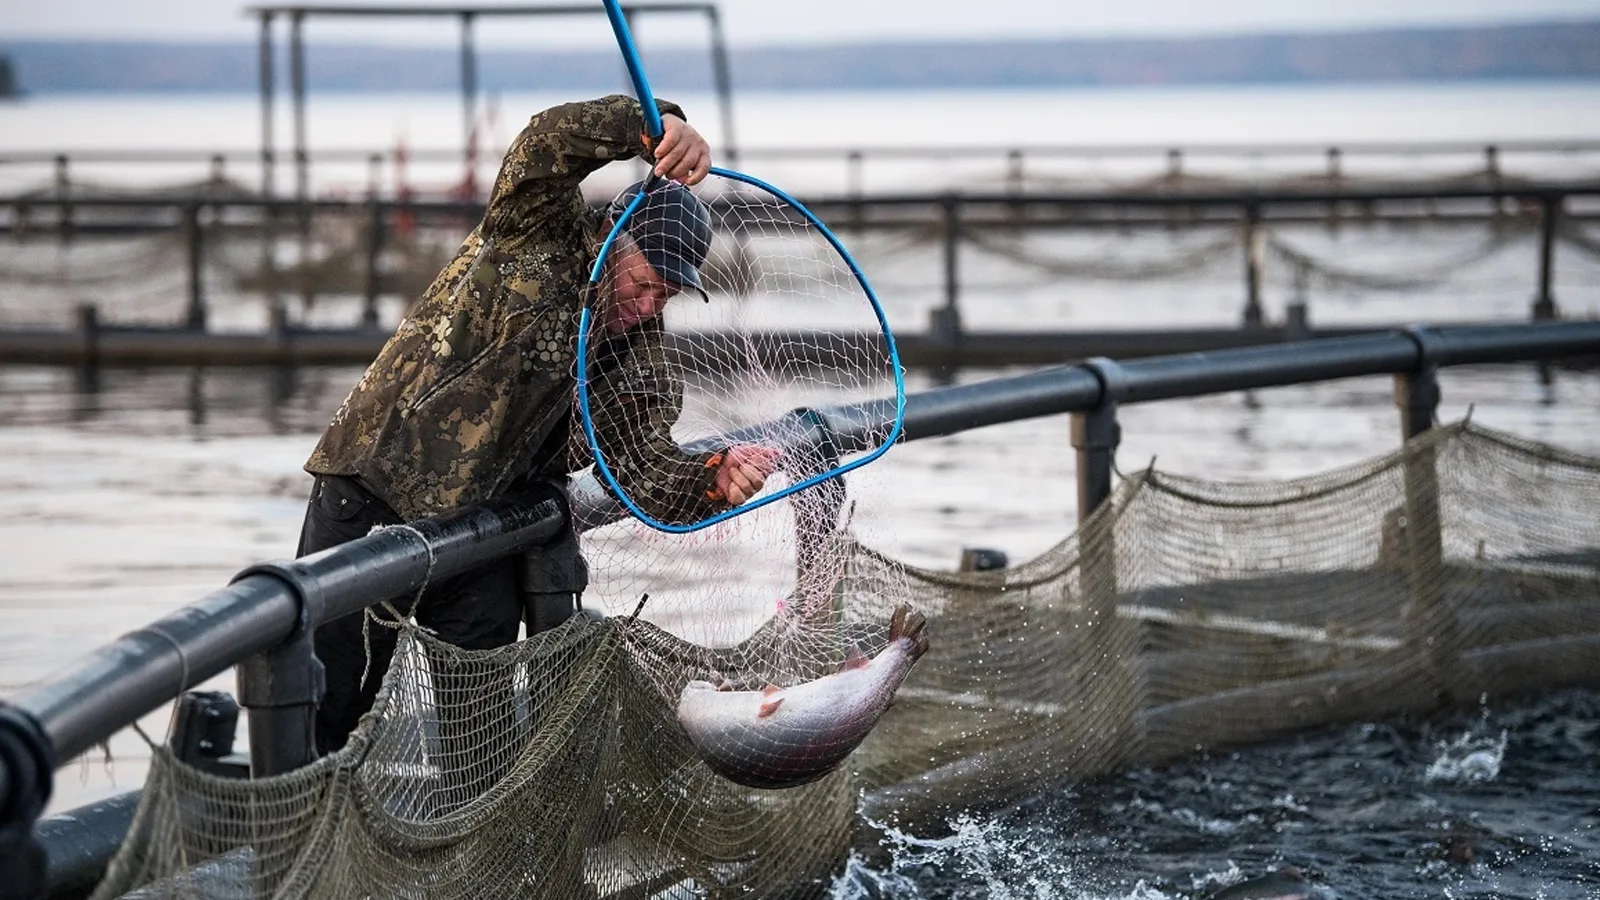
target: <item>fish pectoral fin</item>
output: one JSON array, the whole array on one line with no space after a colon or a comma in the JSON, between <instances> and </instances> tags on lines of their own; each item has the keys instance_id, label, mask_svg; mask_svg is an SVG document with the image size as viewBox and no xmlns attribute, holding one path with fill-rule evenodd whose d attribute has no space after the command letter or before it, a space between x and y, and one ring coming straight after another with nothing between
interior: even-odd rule
<instances>
[{"instance_id":1,"label":"fish pectoral fin","mask_svg":"<svg viewBox=\"0 0 1600 900\"><path fill-rule=\"evenodd\" d=\"M775 685L769 685L761 691L762 699L756 715L761 718L767 718L774 714L781 705L784 699L781 695L781 689Z\"/></svg>"},{"instance_id":2,"label":"fish pectoral fin","mask_svg":"<svg viewBox=\"0 0 1600 900\"><path fill-rule=\"evenodd\" d=\"M735 690L733 683L725 678L716 686L715 690L722 692L730 692Z\"/></svg>"},{"instance_id":3,"label":"fish pectoral fin","mask_svg":"<svg viewBox=\"0 0 1600 900\"><path fill-rule=\"evenodd\" d=\"M866 667L870 661L857 646L852 645L848 652L846 659L840 668L840 671L844 671Z\"/></svg>"}]
</instances>

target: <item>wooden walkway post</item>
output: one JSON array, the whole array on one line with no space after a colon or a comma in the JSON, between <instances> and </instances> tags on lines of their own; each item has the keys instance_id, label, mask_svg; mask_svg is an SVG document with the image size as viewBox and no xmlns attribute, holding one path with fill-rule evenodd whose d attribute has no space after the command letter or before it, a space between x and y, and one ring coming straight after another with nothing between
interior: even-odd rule
<instances>
[{"instance_id":1,"label":"wooden walkway post","mask_svg":"<svg viewBox=\"0 0 1600 900\"><path fill-rule=\"evenodd\" d=\"M1261 289L1263 242L1260 227L1261 213L1259 203L1250 200L1244 207L1243 243L1245 252L1245 273L1246 303L1243 313L1243 324L1245 328L1260 328L1264 320L1261 301Z\"/></svg>"},{"instance_id":2,"label":"wooden walkway post","mask_svg":"<svg viewBox=\"0 0 1600 900\"><path fill-rule=\"evenodd\" d=\"M935 367L944 375L948 375L956 363L962 338L962 327L959 306L959 270L958 265L961 222L960 202L958 197L951 195L942 199L944 284L944 305L931 311L929 331L934 345L938 348L935 355L940 361Z\"/></svg>"},{"instance_id":3,"label":"wooden walkway post","mask_svg":"<svg viewBox=\"0 0 1600 900\"><path fill-rule=\"evenodd\" d=\"M184 208L183 216L187 250L188 305L185 324L190 331L205 331L207 322L203 280L204 239L201 219L201 204L192 202Z\"/></svg>"},{"instance_id":4,"label":"wooden walkway post","mask_svg":"<svg viewBox=\"0 0 1600 900\"><path fill-rule=\"evenodd\" d=\"M862 227L864 218L864 189L863 152L858 149L852 149L847 156L846 171L847 189L846 194L852 202L852 216L853 224L858 231Z\"/></svg>"},{"instance_id":5,"label":"wooden walkway post","mask_svg":"<svg viewBox=\"0 0 1600 900\"><path fill-rule=\"evenodd\" d=\"M384 218L384 206L375 194L370 201L365 279L365 288L361 322L364 328L376 328L378 324L377 301L380 293L381 259L385 237Z\"/></svg>"},{"instance_id":6,"label":"wooden walkway post","mask_svg":"<svg viewBox=\"0 0 1600 900\"><path fill-rule=\"evenodd\" d=\"M1342 149L1336 146L1328 148L1326 152L1326 176L1329 189L1333 191L1342 190L1344 183L1342 168ZM1335 200L1329 203L1328 210L1328 223L1330 231L1336 231L1340 223L1341 211L1339 202Z\"/></svg>"},{"instance_id":7,"label":"wooden walkway post","mask_svg":"<svg viewBox=\"0 0 1600 900\"><path fill-rule=\"evenodd\" d=\"M68 155L58 154L55 158L55 189L58 209L59 235L62 243L67 243L71 238L73 222L73 210Z\"/></svg>"},{"instance_id":8,"label":"wooden walkway post","mask_svg":"<svg viewBox=\"0 0 1600 900\"><path fill-rule=\"evenodd\" d=\"M307 88L303 27L305 10L295 9L290 14L289 58L291 95L293 107L293 128L296 181L297 220L299 235L299 276L303 308L310 309L314 296L313 276L311 271L312 247L311 226L312 210L310 204L311 194L306 110Z\"/></svg>"},{"instance_id":9,"label":"wooden walkway post","mask_svg":"<svg viewBox=\"0 0 1600 900\"><path fill-rule=\"evenodd\" d=\"M1540 197L1541 228L1540 233L1538 290L1532 309L1532 318L1536 321L1554 320L1559 316L1553 289L1553 278L1554 252L1563 198L1557 193L1546 193Z\"/></svg>"}]
</instances>

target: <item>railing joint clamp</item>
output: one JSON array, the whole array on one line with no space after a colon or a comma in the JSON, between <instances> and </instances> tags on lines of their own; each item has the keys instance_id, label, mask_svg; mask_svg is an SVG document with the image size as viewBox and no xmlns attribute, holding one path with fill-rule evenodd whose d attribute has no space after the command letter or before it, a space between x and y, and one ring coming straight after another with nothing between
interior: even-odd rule
<instances>
[{"instance_id":1,"label":"railing joint clamp","mask_svg":"<svg viewBox=\"0 0 1600 900\"><path fill-rule=\"evenodd\" d=\"M296 629L285 639L284 644L288 644L312 633L323 620L325 601L320 584L300 560L274 560L254 564L240 571L229 583L235 583L254 575L266 575L277 579L287 585L295 596L298 608Z\"/></svg>"},{"instance_id":2,"label":"railing joint clamp","mask_svg":"<svg viewBox=\"0 0 1600 900\"><path fill-rule=\"evenodd\" d=\"M1418 348L1418 361L1414 371L1422 371L1438 367L1440 357L1443 349L1440 336L1428 326L1413 324L1402 329L1402 333Z\"/></svg>"},{"instance_id":3,"label":"railing joint clamp","mask_svg":"<svg viewBox=\"0 0 1600 900\"><path fill-rule=\"evenodd\" d=\"M1075 415L1072 432L1074 448L1081 450L1113 450L1120 445L1121 429L1117 414L1118 406L1126 396L1129 380L1123 368L1115 360L1096 356L1078 364L1092 375L1101 387L1099 402L1095 408Z\"/></svg>"}]
</instances>

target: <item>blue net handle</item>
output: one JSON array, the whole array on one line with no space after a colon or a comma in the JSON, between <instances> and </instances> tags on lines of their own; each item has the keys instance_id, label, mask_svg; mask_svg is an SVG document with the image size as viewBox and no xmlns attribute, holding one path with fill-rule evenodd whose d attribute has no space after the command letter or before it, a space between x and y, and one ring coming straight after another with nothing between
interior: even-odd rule
<instances>
[{"instance_id":1,"label":"blue net handle","mask_svg":"<svg viewBox=\"0 0 1600 900\"><path fill-rule=\"evenodd\" d=\"M870 463L880 457L900 438L903 428L905 397L903 372L895 340L881 304L865 275L837 237L810 210L778 188L750 175L713 166L709 173L764 190L794 209L824 236L845 263L868 299L885 342L894 383L895 411L892 427L881 443L868 454L810 476L785 488L691 524L681 525L662 522L646 514L619 484L597 441L590 405L588 364L592 311L586 303L580 315L577 355L577 388L581 423L598 475L631 515L651 528L670 533L687 533L710 526L769 504ZM591 289L597 285L603 273L603 265L617 237L633 214L645 201L649 187L636 195L610 229L597 255L590 277Z\"/></svg>"},{"instance_id":2,"label":"blue net handle","mask_svg":"<svg viewBox=\"0 0 1600 900\"><path fill-rule=\"evenodd\" d=\"M664 131L664 126L645 72L629 29L626 17L618 0L603 0L607 15L643 111L646 130L652 140L660 138Z\"/></svg>"}]
</instances>

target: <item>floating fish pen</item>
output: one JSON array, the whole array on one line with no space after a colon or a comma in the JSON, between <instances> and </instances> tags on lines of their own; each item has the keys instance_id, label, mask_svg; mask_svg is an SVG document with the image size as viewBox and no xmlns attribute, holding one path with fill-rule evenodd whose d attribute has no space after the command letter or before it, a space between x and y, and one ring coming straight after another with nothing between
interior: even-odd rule
<instances>
[{"instance_id":1,"label":"floating fish pen","mask_svg":"<svg viewBox=\"0 0 1600 900\"><path fill-rule=\"evenodd\" d=\"M850 237L901 320L924 316L926 328L901 331L905 362L921 367L1061 364L1099 354L1120 358L1254 346L1380 330L1395 323L1312 322L1308 294L1317 287L1335 294L1438 290L1453 273L1516 247L1533 251L1528 319L1561 319L1556 293L1558 247L1577 264L1600 258L1600 243L1591 232L1600 184L1509 182L1401 185L1015 194L890 195L812 200L817 212ZM73 366L365 364L482 214L482 204L461 201L331 200L299 202L222 193L186 197L80 196L14 198L0 203L0 226L16 239L0 243L0 282L11 286L0 309L0 360ZM705 266L721 289L714 309L765 323L774 346L799 355L825 353L828 328L748 287L816 277L810 257L753 253L740 241L760 238L762 227L783 228L762 205L735 194L707 198L722 223ZM1025 310L1039 308L1038 291L1072 283L1146 284L1155 279L1202 279L1238 286L1238 312L1205 324L1067 330ZM1319 247L1296 227L1339 235L1339 210L1361 209L1366 227L1469 229L1474 236L1435 261L1404 260L1375 270L1350 263L1338 246ZM972 284L999 271L1033 281L1033 295ZM1118 252L1076 242L1094 230L1117 233ZM717 333L684 336L694 352L715 357ZM1288 288L1282 317L1268 317L1266 295ZM1122 235L1138 233L1150 239L1135 251ZM1449 316L1477 318L1452 301Z\"/></svg>"},{"instance_id":2,"label":"floating fish pen","mask_svg":"<svg viewBox=\"0 0 1600 900\"><path fill-rule=\"evenodd\" d=\"M0 708L0 834L19 897L819 897L851 850L873 852L863 812L876 822L937 827L956 811L998 807L1096 775L1333 723L1428 710L1600 681L1600 461L1463 422L1436 426L1439 366L1548 360L1600 350L1600 323L1443 328L1113 364L1109 359L910 395L905 404L907 441L1031 417L1070 413L1081 510L1080 528L1035 559L956 572L921 569L880 553L850 530L841 490L780 519L790 532L788 592L776 606L718 607L739 621L698 632L685 601L602 618L583 616L499 651L463 652L396 618L423 584L546 540L561 524L559 507L494 503L389 529L297 561L259 564L199 603L127 636ZM1392 454L1307 478L1221 483L1149 469L1113 478L1120 405L1381 373L1394 375L1403 440ZM891 609L907 600L927 615L930 644L890 709L844 766L803 787L748 789L711 772L674 719L674 703L684 682L714 673L734 685L793 684L833 672L853 654L881 649ZM53 770L152 708L236 663L251 736L246 769L231 752L232 704L189 694L140 794L38 823ZM310 625L380 603L372 628L399 627L400 647L374 708L342 751L313 759L308 724L320 688L310 652ZM810 410L777 429L791 448L855 453L884 428L885 401ZM592 559L643 543L665 564L706 548L641 538L597 484L580 481L570 495ZM627 579L591 587L625 596ZM678 588L737 594L728 583ZM728 533L711 550L737 549Z\"/></svg>"}]
</instances>

